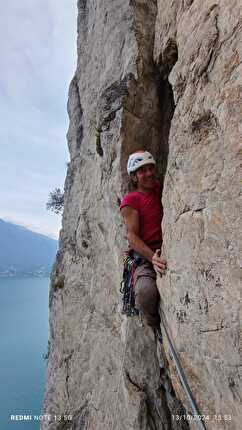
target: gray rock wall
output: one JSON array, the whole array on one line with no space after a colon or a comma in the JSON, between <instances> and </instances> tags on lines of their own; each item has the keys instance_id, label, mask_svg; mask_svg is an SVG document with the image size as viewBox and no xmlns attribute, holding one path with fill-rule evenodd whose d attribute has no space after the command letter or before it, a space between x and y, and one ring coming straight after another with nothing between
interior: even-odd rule
<instances>
[{"instance_id":1,"label":"gray rock wall","mask_svg":"<svg viewBox=\"0 0 242 430\"><path fill-rule=\"evenodd\" d=\"M159 283L162 304L171 333L201 412L211 417L206 426L210 429L240 429L242 416L242 380L241 283L241 190L242 98L242 31L242 5L240 1L228 1L182 2L158 2L154 56L162 74L166 73L165 64L177 45L178 59L175 63L170 60L169 79L172 86L175 102L175 110L171 125L169 141L169 154L163 195L164 213L163 227L164 233L164 250L169 266L168 274ZM173 371L173 385L185 404L187 403ZM225 415L231 415L232 421L227 423ZM219 413L222 417L222 421L215 418Z\"/></svg>"},{"instance_id":2,"label":"gray rock wall","mask_svg":"<svg viewBox=\"0 0 242 430\"><path fill-rule=\"evenodd\" d=\"M158 174L164 181L163 201L164 209L164 250L169 268L166 276L158 281L162 305L173 340L202 413L212 416L217 413L232 415L232 422L208 422L208 429L237 429L241 414L241 348L239 302L240 295L239 246L239 146L241 142L241 63L241 8L238 1L221 2L217 6L213 2L179 1L166 2L119 0L78 0L78 69L70 85L68 107L70 124L67 136L70 153L70 158L65 185L65 204L59 250L53 273L50 294L50 349L47 380L43 411L52 417L50 422L44 421L41 429L109 429L140 430L188 428L188 423L174 419L173 414L185 414L181 404L191 411L178 381L167 343L164 354L157 352L152 331L135 318L127 322L119 311L119 284L122 272L122 252L126 247L125 232L119 212L118 200L127 189L126 163L129 152L144 146L153 152L158 161ZM55 421L54 415L73 415L72 421Z\"/></svg>"}]
</instances>

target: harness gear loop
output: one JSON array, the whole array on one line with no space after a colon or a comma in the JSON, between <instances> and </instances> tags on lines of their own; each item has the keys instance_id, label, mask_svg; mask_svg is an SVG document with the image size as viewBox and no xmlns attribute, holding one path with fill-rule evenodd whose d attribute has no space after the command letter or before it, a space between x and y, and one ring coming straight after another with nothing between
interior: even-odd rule
<instances>
[{"instance_id":1,"label":"harness gear loop","mask_svg":"<svg viewBox=\"0 0 242 430\"><path fill-rule=\"evenodd\" d=\"M122 314L129 316L135 316L139 315L139 311L135 307L134 283L134 274L135 270L142 260L140 257L135 257L133 251L124 253L123 264L124 265L123 272L123 276L122 280L120 284L120 291L122 295Z\"/></svg>"}]
</instances>

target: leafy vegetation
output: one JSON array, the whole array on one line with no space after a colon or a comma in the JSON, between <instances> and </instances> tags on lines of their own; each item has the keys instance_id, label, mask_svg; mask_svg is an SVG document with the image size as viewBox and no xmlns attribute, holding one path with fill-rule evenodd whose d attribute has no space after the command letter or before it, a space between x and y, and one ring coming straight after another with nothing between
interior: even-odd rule
<instances>
[{"instance_id":1,"label":"leafy vegetation","mask_svg":"<svg viewBox=\"0 0 242 430\"><path fill-rule=\"evenodd\" d=\"M63 191L59 188L55 188L54 190L50 192L49 197L49 199L46 205L47 210L50 210L57 214L61 214L63 212L64 202L64 191Z\"/></svg>"}]
</instances>

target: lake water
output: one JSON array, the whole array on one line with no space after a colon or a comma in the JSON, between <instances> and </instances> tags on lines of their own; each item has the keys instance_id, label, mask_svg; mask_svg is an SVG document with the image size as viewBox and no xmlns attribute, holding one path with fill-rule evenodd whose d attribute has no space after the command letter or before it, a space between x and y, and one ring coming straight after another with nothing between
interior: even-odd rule
<instances>
[{"instance_id":1,"label":"lake water","mask_svg":"<svg viewBox=\"0 0 242 430\"><path fill-rule=\"evenodd\" d=\"M34 415L40 415L44 391L45 377L47 363L42 356L47 353L48 335L48 300L49 278L0 278L0 345L1 349L0 356L0 430L35 430L39 429L40 425L39 421L34 421ZM32 415L32 421L10 421L10 415Z\"/></svg>"}]
</instances>

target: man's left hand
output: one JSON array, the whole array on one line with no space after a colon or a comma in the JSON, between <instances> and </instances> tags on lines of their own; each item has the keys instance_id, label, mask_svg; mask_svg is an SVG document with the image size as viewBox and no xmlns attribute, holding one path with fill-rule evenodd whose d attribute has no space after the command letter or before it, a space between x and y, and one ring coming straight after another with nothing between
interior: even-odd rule
<instances>
[{"instance_id":1,"label":"man's left hand","mask_svg":"<svg viewBox=\"0 0 242 430\"><path fill-rule=\"evenodd\" d=\"M165 274L167 267L167 263L164 257L160 256L160 250L156 250L152 258L152 262L155 272L161 276Z\"/></svg>"}]
</instances>

